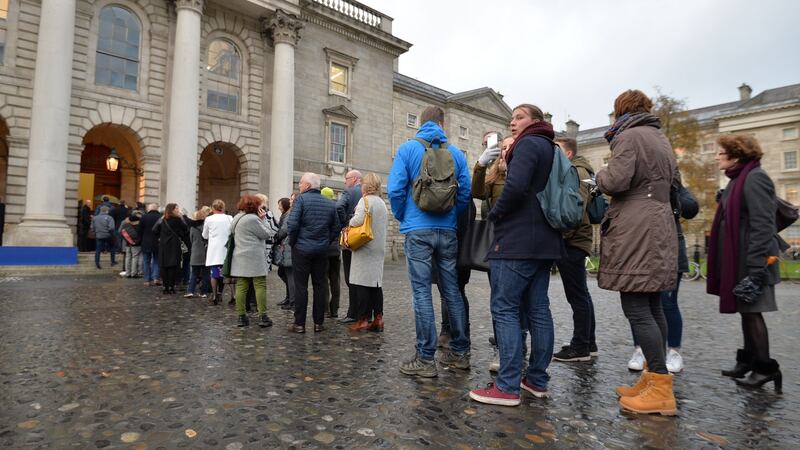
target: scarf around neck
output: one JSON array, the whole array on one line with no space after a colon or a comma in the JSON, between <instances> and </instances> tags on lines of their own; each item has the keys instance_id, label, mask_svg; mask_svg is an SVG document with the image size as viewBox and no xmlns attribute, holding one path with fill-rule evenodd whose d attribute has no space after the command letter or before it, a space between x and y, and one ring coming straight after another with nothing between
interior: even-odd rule
<instances>
[{"instance_id":1,"label":"scarf around neck","mask_svg":"<svg viewBox=\"0 0 800 450\"><path fill-rule=\"evenodd\" d=\"M611 143L615 136L627 129L639 126L650 126L661 129L660 119L651 113L638 113L634 114L626 113L619 117L604 135L604 136L608 143Z\"/></svg>"},{"instance_id":2,"label":"scarf around neck","mask_svg":"<svg viewBox=\"0 0 800 450\"><path fill-rule=\"evenodd\" d=\"M713 222L709 242L707 280L707 293L720 296L720 313L736 313L736 297L732 292L738 281L739 241L741 211L743 204L743 197L744 185L748 174L754 169L760 167L760 161L752 160L738 165L724 172L732 181L730 185L730 192L725 203L720 203L716 211ZM722 247L720 250L719 231L723 233ZM720 230L720 223L724 219L724 229Z\"/></svg>"},{"instance_id":3,"label":"scarf around neck","mask_svg":"<svg viewBox=\"0 0 800 450\"><path fill-rule=\"evenodd\" d=\"M551 123L544 121L538 121L526 127L514 140L505 157L505 160L507 164L511 161L514 151L517 145L524 137L532 135L537 135L545 137L552 141L555 136L554 130Z\"/></svg>"}]
</instances>

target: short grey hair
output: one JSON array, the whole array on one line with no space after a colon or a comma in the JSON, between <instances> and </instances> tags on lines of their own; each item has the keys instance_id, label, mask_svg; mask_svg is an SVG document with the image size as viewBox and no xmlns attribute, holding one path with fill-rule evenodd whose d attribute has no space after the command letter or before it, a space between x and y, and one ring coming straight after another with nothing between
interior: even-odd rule
<instances>
[{"instance_id":1,"label":"short grey hair","mask_svg":"<svg viewBox=\"0 0 800 450\"><path fill-rule=\"evenodd\" d=\"M157 203L149 203L147 207L147 211L157 211L159 208L159 204Z\"/></svg>"},{"instance_id":2,"label":"short grey hair","mask_svg":"<svg viewBox=\"0 0 800 450\"><path fill-rule=\"evenodd\" d=\"M109 210L110 209L106 206L101 206L100 211L101 214L108 214Z\"/></svg>"},{"instance_id":3,"label":"short grey hair","mask_svg":"<svg viewBox=\"0 0 800 450\"><path fill-rule=\"evenodd\" d=\"M310 186L311 189L320 189L321 184L321 180L319 175L315 173L311 172L307 172L302 175L301 180L307 182Z\"/></svg>"}]
</instances>

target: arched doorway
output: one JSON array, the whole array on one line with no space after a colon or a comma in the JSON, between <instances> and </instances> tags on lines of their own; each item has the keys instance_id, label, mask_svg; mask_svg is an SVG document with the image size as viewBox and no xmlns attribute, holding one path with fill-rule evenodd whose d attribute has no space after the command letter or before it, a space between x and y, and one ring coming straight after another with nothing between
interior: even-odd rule
<instances>
[{"instance_id":1,"label":"arched doorway","mask_svg":"<svg viewBox=\"0 0 800 450\"><path fill-rule=\"evenodd\" d=\"M216 199L222 199L226 205L226 209L230 212L235 212L236 204L241 195L240 164L240 156L241 152L234 144L223 142L215 142L208 145L201 154L199 162L199 205L210 205Z\"/></svg>"},{"instance_id":2,"label":"arched doorway","mask_svg":"<svg viewBox=\"0 0 800 450\"><path fill-rule=\"evenodd\" d=\"M83 200L89 199L94 204L98 198L107 195L115 197L120 200L125 200L128 205L134 205L143 198L143 172L141 168L141 149L139 140L132 130L124 126L111 124L101 124L91 129L83 138L84 149L81 154L80 178L79 187L79 198ZM106 161L113 150L119 158L116 171L109 170Z\"/></svg>"}]
</instances>

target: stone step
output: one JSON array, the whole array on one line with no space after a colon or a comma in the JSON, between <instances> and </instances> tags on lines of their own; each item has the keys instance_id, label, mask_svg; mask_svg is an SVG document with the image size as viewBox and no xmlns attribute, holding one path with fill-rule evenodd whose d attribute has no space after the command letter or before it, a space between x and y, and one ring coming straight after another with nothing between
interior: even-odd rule
<instances>
[{"instance_id":1,"label":"stone step","mask_svg":"<svg viewBox=\"0 0 800 450\"><path fill-rule=\"evenodd\" d=\"M0 266L0 275L5 277L14 276L80 275L115 275L121 272L123 254L117 254L116 257L117 264L111 268L109 256L107 253L101 255L101 265L102 269L96 269L94 262L94 252L78 252L78 264L74 265L42 266L44 265L32 266Z\"/></svg>"}]
</instances>

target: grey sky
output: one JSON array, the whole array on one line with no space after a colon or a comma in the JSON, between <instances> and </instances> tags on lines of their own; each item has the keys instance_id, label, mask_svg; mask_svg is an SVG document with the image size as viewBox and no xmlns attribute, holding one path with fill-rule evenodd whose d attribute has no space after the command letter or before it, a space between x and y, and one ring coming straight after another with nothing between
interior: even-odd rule
<instances>
[{"instance_id":1,"label":"grey sky","mask_svg":"<svg viewBox=\"0 0 800 450\"><path fill-rule=\"evenodd\" d=\"M676 0L672 1L602 0L541 1L537 0L462 1L448 0L360 0L394 18L393 35L415 44L400 60L400 72L454 93L487 85L500 92L510 106L525 102L535 103L551 113L558 130L569 117L576 120L583 129L606 125L616 96L625 89L638 88L653 96L658 85L664 93L686 100L691 108L738 100L737 88L743 81L751 85L755 94L769 88L800 83L800 1L792 0Z\"/></svg>"}]
</instances>

